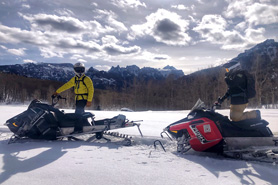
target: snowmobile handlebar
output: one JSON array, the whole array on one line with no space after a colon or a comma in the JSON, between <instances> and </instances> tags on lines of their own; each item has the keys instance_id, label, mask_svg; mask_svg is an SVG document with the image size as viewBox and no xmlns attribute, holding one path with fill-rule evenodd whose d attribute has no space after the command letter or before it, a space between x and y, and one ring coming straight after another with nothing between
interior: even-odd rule
<instances>
[{"instance_id":1,"label":"snowmobile handlebar","mask_svg":"<svg viewBox=\"0 0 278 185\"><path fill-rule=\"evenodd\" d=\"M221 104L217 102L213 104L212 109L214 112L216 109L220 109L221 108Z\"/></svg>"},{"instance_id":2,"label":"snowmobile handlebar","mask_svg":"<svg viewBox=\"0 0 278 185\"><path fill-rule=\"evenodd\" d=\"M143 120L137 120L135 121L129 121L132 123L143 122Z\"/></svg>"},{"instance_id":3,"label":"snowmobile handlebar","mask_svg":"<svg viewBox=\"0 0 278 185\"><path fill-rule=\"evenodd\" d=\"M63 96L57 95L56 96L54 95L51 96L52 100L52 106L54 106L58 103L60 99L64 99L66 102L66 98L61 97Z\"/></svg>"}]
</instances>

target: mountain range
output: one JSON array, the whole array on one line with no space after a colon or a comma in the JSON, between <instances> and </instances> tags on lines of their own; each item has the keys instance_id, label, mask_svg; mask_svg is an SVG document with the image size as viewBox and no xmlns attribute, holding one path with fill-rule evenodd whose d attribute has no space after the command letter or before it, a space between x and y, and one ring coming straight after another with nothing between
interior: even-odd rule
<instances>
[{"instance_id":1,"label":"mountain range","mask_svg":"<svg viewBox=\"0 0 278 185\"><path fill-rule=\"evenodd\" d=\"M178 70L171 66L167 66L162 69L157 69L148 67L140 68L135 65L131 65L133 66L121 67L117 66L112 68L108 71L100 71L92 67L87 70L85 74L90 77L93 81L96 88L105 89L109 87L117 88L121 88L125 84L131 84L135 78L145 80L162 80L171 75L175 78L178 78L184 76L183 70ZM0 71L5 73L16 74L22 76L40 79L58 81L62 82L66 82L71 79L74 75L73 64L67 63L63 63L59 64L55 63L25 63L27 64L4 65L0 67Z\"/></svg>"},{"instance_id":2,"label":"mountain range","mask_svg":"<svg viewBox=\"0 0 278 185\"><path fill-rule=\"evenodd\" d=\"M168 65L162 69L159 69L148 67L139 68L139 67L135 65L123 67L118 66L114 67L107 71L100 71L92 67L91 67L86 71L86 75L90 77L93 81L95 87L100 89L113 88L119 89L125 86L129 86L133 84L135 79L139 79L140 81L157 80L162 80L166 78L170 75L176 79L181 77L185 78L188 76L194 76L198 74L198 72L193 73L188 75L184 75L183 71ZM65 82L71 79L74 75L73 64L67 63L63 63L59 64L55 63L25 63L27 64L4 65L0 66L0 71L2 72L40 79L52 80L56 81ZM271 64L275 63L278 57L278 43L271 39L269 39L259 44L258 44L252 48L241 53L236 57L232 59L240 62L243 68L249 70L254 71L257 66L259 65L254 62L258 56L263 60L260 63L260 68L265 68ZM272 75L277 76L276 71L278 70L272 70ZM217 66L218 69L221 66Z\"/></svg>"}]
</instances>

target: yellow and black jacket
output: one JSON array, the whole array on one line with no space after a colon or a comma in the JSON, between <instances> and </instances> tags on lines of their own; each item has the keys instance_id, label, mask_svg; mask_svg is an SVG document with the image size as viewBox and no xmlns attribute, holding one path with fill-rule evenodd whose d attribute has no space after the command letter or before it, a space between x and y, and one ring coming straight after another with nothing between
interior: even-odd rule
<instances>
[{"instance_id":1,"label":"yellow and black jacket","mask_svg":"<svg viewBox=\"0 0 278 185\"><path fill-rule=\"evenodd\" d=\"M79 78L80 77L75 76L69 81L59 88L59 89L55 92L60 93L72 87L74 87L75 97L76 100L86 100L91 102L93 98L94 90L93 84L92 80L88 77L84 75Z\"/></svg>"}]
</instances>

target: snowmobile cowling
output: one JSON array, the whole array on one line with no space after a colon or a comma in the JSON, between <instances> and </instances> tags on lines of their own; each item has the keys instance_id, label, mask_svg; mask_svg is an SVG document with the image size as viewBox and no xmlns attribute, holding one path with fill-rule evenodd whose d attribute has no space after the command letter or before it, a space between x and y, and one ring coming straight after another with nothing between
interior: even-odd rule
<instances>
[{"instance_id":1,"label":"snowmobile cowling","mask_svg":"<svg viewBox=\"0 0 278 185\"><path fill-rule=\"evenodd\" d=\"M216 145L222 140L222 136L217 127L213 121L207 118L198 118L200 119L196 119L184 121L180 122L181 123L173 124L169 129L169 131L173 132L177 132L181 130L185 129L188 131L190 138L191 138L189 142L192 148L197 151L204 151Z\"/></svg>"}]
</instances>

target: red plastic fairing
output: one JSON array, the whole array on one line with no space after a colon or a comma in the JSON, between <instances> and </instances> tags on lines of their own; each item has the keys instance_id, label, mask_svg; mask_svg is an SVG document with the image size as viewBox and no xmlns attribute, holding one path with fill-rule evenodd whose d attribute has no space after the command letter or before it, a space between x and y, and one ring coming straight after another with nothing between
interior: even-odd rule
<instances>
[{"instance_id":1,"label":"red plastic fairing","mask_svg":"<svg viewBox=\"0 0 278 185\"><path fill-rule=\"evenodd\" d=\"M196 119L185 122L179 123L175 125L171 126L170 130L173 131L177 131L185 129L187 129L188 132L191 138L190 140L190 144L193 149L197 151L204 151L210 148L219 143L222 139L223 138L220 132L217 127L213 121L207 118L198 118L200 119Z\"/></svg>"}]
</instances>

